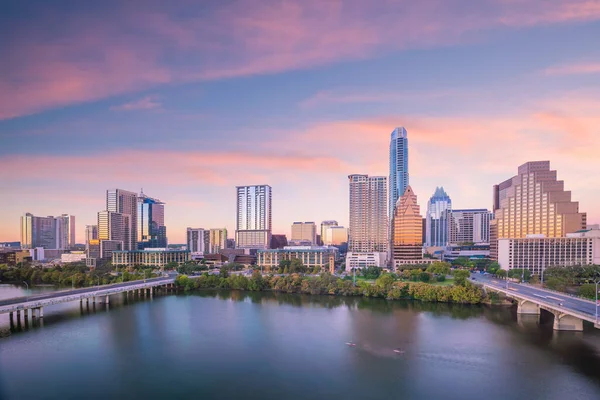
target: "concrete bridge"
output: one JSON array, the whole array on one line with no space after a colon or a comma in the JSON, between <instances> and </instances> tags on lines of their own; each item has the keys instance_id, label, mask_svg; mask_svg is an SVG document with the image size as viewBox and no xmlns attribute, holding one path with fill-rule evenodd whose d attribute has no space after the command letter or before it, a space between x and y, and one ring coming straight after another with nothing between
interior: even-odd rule
<instances>
[{"instance_id":1,"label":"concrete bridge","mask_svg":"<svg viewBox=\"0 0 600 400\"><path fill-rule=\"evenodd\" d=\"M517 303L517 313L520 315L530 315L539 316L541 309L546 310L554 315L554 329L560 331L583 331L583 321L591 322L595 328L600 329L600 325L598 321L597 310L595 302L571 296L565 294L538 288L525 284L518 284L494 278L488 275L473 274L471 277L472 282L481 286L485 289L505 294L509 298L514 299Z\"/></svg>"},{"instance_id":2,"label":"concrete bridge","mask_svg":"<svg viewBox=\"0 0 600 400\"><path fill-rule=\"evenodd\" d=\"M144 296L152 296L155 291L161 288L166 289L174 289L174 283L175 279L171 277L156 278L92 287L77 289L52 292L30 296L8 299L0 301L0 314L9 312L11 325L16 314L16 321L19 325L22 311L24 320L27 321L31 312L31 318L43 318L44 307L65 302L77 301L89 303L102 302L108 304L110 295L121 293L137 293Z\"/></svg>"}]
</instances>

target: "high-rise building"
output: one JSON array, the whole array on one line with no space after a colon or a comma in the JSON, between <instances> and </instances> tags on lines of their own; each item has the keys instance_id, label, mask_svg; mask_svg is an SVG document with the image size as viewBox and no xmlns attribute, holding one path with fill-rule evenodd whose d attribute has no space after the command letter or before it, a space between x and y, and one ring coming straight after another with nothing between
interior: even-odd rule
<instances>
[{"instance_id":1,"label":"high-rise building","mask_svg":"<svg viewBox=\"0 0 600 400\"><path fill-rule=\"evenodd\" d=\"M101 241L111 241L116 243L120 242L121 246L118 250L122 250L127 247L130 239L131 223L131 215L108 211L102 211L98 213L98 239ZM110 245L110 249L117 250L116 246L117 245ZM105 248L109 248L108 244Z\"/></svg>"},{"instance_id":2,"label":"high-rise building","mask_svg":"<svg viewBox=\"0 0 600 400\"><path fill-rule=\"evenodd\" d=\"M202 228L191 228L187 227L187 250L194 255L201 254L208 254L210 251L210 231Z\"/></svg>"},{"instance_id":3,"label":"high-rise building","mask_svg":"<svg viewBox=\"0 0 600 400\"><path fill-rule=\"evenodd\" d=\"M423 219L420 213L420 207L417 202L417 197L410 186L408 186L403 196L399 198L393 220L393 226L392 230L393 238L393 255L394 265L402 261L413 260L421 260L423 257L422 229Z\"/></svg>"},{"instance_id":4,"label":"high-rise building","mask_svg":"<svg viewBox=\"0 0 600 400\"><path fill-rule=\"evenodd\" d=\"M329 220L327 221L323 221L321 222L320 231L321 240L322 244L325 242L326 230L329 227L334 226L338 226L338 222L334 220Z\"/></svg>"},{"instance_id":5,"label":"high-rise building","mask_svg":"<svg viewBox=\"0 0 600 400\"><path fill-rule=\"evenodd\" d=\"M343 244L348 242L348 231L344 226L327 226L324 232L325 235L323 239L323 244L326 246L339 246Z\"/></svg>"},{"instance_id":6,"label":"high-rise building","mask_svg":"<svg viewBox=\"0 0 600 400\"><path fill-rule=\"evenodd\" d=\"M349 219L350 223L349 228L349 251L358 253L379 252L387 252L388 246L387 184L387 178L379 176L370 177L366 175L355 174L349 176Z\"/></svg>"},{"instance_id":7,"label":"high-rise building","mask_svg":"<svg viewBox=\"0 0 600 400\"><path fill-rule=\"evenodd\" d=\"M586 214L579 212L579 203L571 200L571 192L564 189L564 182L557 180L557 172L550 169L550 161L535 161L525 163L518 168L518 174L494 187L493 201L495 218L491 224L491 258L498 259L498 253L497 240L502 239L520 239L532 234L541 234L548 238L565 237L567 233L572 233L586 228Z\"/></svg>"},{"instance_id":8,"label":"high-rise building","mask_svg":"<svg viewBox=\"0 0 600 400\"><path fill-rule=\"evenodd\" d=\"M256 185L254 186L240 186L236 187L237 200L236 215L236 224L235 239L237 248L252 249L267 249L270 243L272 231L272 212L271 208L272 192L271 186L267 185Z\"/></svg>"},{"instance_id":9,"label":"high-rise building","mask_svg":"<svg viewBox=\"0 0 600 400\"><path fill-rule=\"evenodd\" d=\"M439 247L446 246L448 239L448 212L452 210L452 205L450 197L447 194L442 187L438 187L428 202L426 218L426 247Z\"/></svg>"},{"instance_id":10,"label":"high-rise building","mask_svg":"<svg viewBox=\"0 0 600 400\"><path fill-rule=\"evenodd\" d=\"M407 132L404 127L396 127L391 134L390 147L389 155L390 159L389 188L389 215L390 221L395 212L395 207L399 198L404 194L409 184L408 155L408 143Z\"/></svg>"},{"instance_id":11,"label":"high-rise building","mask_svg":"<svg viewBox=\"0 0 600 400\"><path fill-rule=\"evenodd\" d=\"M227 231L224 227L223 229L210 229L209 234L209 251L211 254L215 254L227 248Z\"/></svg>"},{"instance_id":12,"label":"high-rise building","mask_svg":"<svg viewBox=\"0 0 600 400\"><path fill-rule=\"evenodd\" d=\"M114 213L119 213L125 216L128 216L129 224L125 226L124 239L124 250L133 250L137 249L137 243L138 227L137 229L138 218L137 214L138 208L138 197L137 193L119 189L111 189L106 191L106 211Z\"/></svg>"},{"instance_id":13,"label":"high-rise building","mask_svg":"<svg viewBox=\"0 0 600 400\"><path fill-rule=\"evenodd\" d=\"M40 248L49 249L56 249L65 250L74 247L75 243L75 217L67 214L63 214L57 217L50 216L46 217L39 217L35 216L30 213L26 213L21 219L21 248L26 249Z\"/></svg>"},{"instance_id":14,"label":"high-rise building","mask_svg":"<svg viewBox=\"0 0 600 400\"><path fill-rule=\"evenodd\" d=\"M86 225L85 230L85 239L86 247L91 239L92 240L98 239L98 226L96 225Z\"/></svg>"},{"instance_id":15,"label":"high-rise building","mask_svg":"<svg viewBox=\"0 0 600 400\"><path fill-rule=\"evenodd\" d=\"M448 244L481 243L489 243L490 237L490 222L493 218L493 213L485 209L464 209L460 210L452 210L448 211Z\"/></svg>"},{"instance_id":16,"label":"high-rise building","mask_svg":"<svg viewBox=\"0 0 600 400\"><path fill-rule=\"evenodd\" d=\"M316 238L317 235L316 230L316 224L313 222L293 222L291 229L291 242L296 243L305 243L309 245L317 245Z\"/></svg>"},{"instance_id":17,"label":"high-rise building","mask_svg":"<svg viewBox=\"0 0 600 400\"><path fill-rule=\"evenodd\" d=\"M148 248L166 248L167 244L166 227L164 223L164 203L159 200L146 196L143 192L138 196L137 209L137 246L140 250Z\"/></svg>"}]
</instances>

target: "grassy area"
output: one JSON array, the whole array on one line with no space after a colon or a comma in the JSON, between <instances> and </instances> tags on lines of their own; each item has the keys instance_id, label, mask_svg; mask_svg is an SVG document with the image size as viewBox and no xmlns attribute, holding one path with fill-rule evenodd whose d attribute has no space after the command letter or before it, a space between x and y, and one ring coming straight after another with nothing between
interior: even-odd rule
<instances>
[{"instance_id":1,"label":"grassy area","mask_svg":"<svg viewBox=\"0 0 600 400\"><path fill-rule=\"evenodd\" d=\"M454 278L447 278L445 281L441 282L433 282L432 284L436 286L449 286L454 285Z\"/></svg>"}]
</instances>

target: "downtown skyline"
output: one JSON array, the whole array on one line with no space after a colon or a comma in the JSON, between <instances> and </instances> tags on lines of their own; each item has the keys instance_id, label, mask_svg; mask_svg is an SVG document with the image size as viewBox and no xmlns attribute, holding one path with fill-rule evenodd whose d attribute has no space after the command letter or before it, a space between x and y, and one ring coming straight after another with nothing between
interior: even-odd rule
<instances>
[{"instance_id":1,"label":"downtown skyline","mask_svg":"<svg viewBox=\"0 0 600 400\"><path fill-rule=\"evenodd\" d=\"M265 184L273 186L273 233L290 234L291 222L334 220L348 227L347 176L351 174L389 175L389 132L403 125L410 135L410 184L423 201L438 186L444 186L456 208L492 208L492 186L513 175L516 167L531 160L549 160L587 215L588 223L600 223L596 163L600 137L594 130L600 123L600 50L590 38L600 37L600 4L594 1L532 2L485 1L475 6L462 1L443 3L438 15L430 5L408 4L401 8L376 2L364 13L359 2L344 2L344 6L319 7L315 1L270 3L251 9L248 2L233 2L226 7L214 3L191 10L185 21L178 14L179 5L149 6L145 11L111 3L99 11L83 4L65 11L71 20L65 24L46 6L10 6L7 27L17 33L0 46L14 62L1 67L0 88L0 180L4 186L0 214L0 242L19 239L19 219L26 211L41 216L66 213L77 216L76 242L83 243L85 225L94 225L106 189L116 187L137 192L141 188L166 202L165 220L170 243L185 243L186 226L224 226L231 234L235 229L235 186ZM394 30L392 20L412 22L411 36ZM224 40L213 48L202 43L212 34ZM98 23L107 12L116 16L109 27ZM202 31L193 18L216 20ZM257 17L255 25L238 15L241 9ZM207 54L214 66L192 54ZM150 31L156 39L151 44L143 34Z\"/></svg>"}]
</instances>

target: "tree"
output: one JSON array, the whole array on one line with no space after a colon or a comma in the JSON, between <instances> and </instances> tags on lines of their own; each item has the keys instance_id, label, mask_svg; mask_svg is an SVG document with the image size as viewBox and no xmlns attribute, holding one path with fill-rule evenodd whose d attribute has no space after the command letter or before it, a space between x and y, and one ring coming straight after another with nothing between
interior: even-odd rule
<instances>
[{"instance_id":1,"label":"tree","mask_svg":"<svg viewBox=\"0 0 600 400\"><path fill-rule=\"evenodd\" d=\"M428 265L430 266L426 269L426 273L427 272L438 275L449 275L451 270L451 266L450 264L445 262L438 261Z\"/></svg>"},{"instance_id":2,"label":"tree","mask_svg":"<svg viewBox=\"0 0 600 400\"><path fill-rule=\"evenodd\" d=\"M382 292L388 292L395 281L394 277L390 274L383 274L376 280L375 285L379 288L380 288Z\"/></svg>"},{"instance_id":3,"label":"tree","mask_svg":"<svg viewBox=\"0 0 600 400\"><path fill-rule=\"evenodd\" d=\"M522 280L526 282L530 279L532 274L531 273L528 269L510 269L512 270L508 271L508 276L512 278L522 279Z\"/></svg>"},{"instance_id":4,"label":"tree","mask_svg":"<svg viewBox=\"0 0 600 400\"><path fill-rule=\"evenodd\" d=\"M487 266L487 272L495 275L500 268L500 266L498 262L494 261Z\"/></svg>"},{"instance_id":5,"label":"tree","mask_svg":"<svg viewBox=\"0 0 600 400\"><path fill-rule=\"evenodd\" d=\"M419 274L419 280L426 283L430 281L431 279L431 274L427 272L423 272Z\"/></svg>"},{"instance_id":6,"label":"tree","mask_svg":"<svg viewBox=\"0 0 600 400\"><path fill-rule=\"evenodd\" d=\"M467 282L467 279L470 275L469 271L465 270L455 270L453 273L454 279L454 283L457 285L461 286L465 286Z\"/></svg>"},{"instance_id":7,"label":"tree","mask_svg":"<svg viewBox=\"0 0 600 400\"><path fill-rule=\"evenodd\" d=\"M505 278L507 275L507 271L503 269L498 269L495 275L501 278Z\"/></svg>"},{"instance_id":8,"label":"tree","mask_svg":"<svg viewBox=\"0 0 600 400\"><path fill-rule=\"evenodd\" d=\"M596 285L591 283L587 283L582 285L578 288L578 295L586 298L595 300L596 296Z\"/></svg>"}]
</instances>

